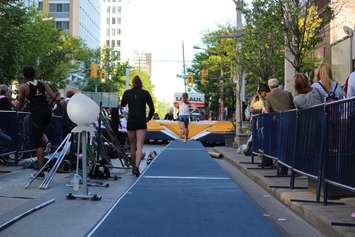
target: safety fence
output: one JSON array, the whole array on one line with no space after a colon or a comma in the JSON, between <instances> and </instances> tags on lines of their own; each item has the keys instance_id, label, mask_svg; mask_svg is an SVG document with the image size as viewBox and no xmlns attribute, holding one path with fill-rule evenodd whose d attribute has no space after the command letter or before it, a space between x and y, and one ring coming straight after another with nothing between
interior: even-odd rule
<instances>
[{"instance_id":1,"label":"safety fence","mask_svg":"<svg viewBox=\"0 0 355 237\"><path fill-rule=\"evenodd\" d=\"M12 154L21 154L26 153L33 152L35 147L34 146L32 136L32 120L31 113L26 112L6 111L0 111L0 157ZM54 146L59 145L63 137L63 127L61 118L52 118L50 124L45 132L49 140Z\"/></svg>"},{"instance_id":2,"label":"safety fence","mask_svg":"<svg viewBox=\"0 0 355 237\"><path fill-rule=\"evenodd\" d=\"M319 105L303 110L295 110L279 113L260 114L253 117L252 124L252 148L253 152L252 163L254 163L254 155L261 155L265 157L270 158L287 167L291 170L290 188L294 188L294 181L296 172L317 180L317 189L316 202L320 202L321 187L323 186L324 203L327 204L328 190L328 183L351 191L355 191L355 98Z\"/></svg>"}]
</instances>

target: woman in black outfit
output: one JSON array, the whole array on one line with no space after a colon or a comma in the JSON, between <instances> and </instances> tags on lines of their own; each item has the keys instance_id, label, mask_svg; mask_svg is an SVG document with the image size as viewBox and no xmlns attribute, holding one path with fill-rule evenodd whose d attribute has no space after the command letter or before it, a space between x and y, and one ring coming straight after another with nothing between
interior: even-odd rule
<instances>
[{"instance_id":1,"label":"woman in black outfit","mask_svg":"<svg viewBox=\"0 0 355 237\"><path fill-rule=\"evenodd\" d=\"M47 84L38 80L35 80L35 70L30 66L25 66L23 69L24 83L20 85L19 94L20 92L19 100L18 109L21 109L24 104L26 97L30 103L30 111L32 115L32 133L36 150L38 163L38 168L41 169L44 164L44 154L43 145L44 147L43 139L44 131L49 124L51 117L51 110L46 97L46 94L55 99L56 95L50 88ZM40 174L40 176L44 176L44 174Z\"/></svg>"},{"instance_id":2,"label":"woman in black outfit","mask_svg":"<svg viewBox=\"0 0 355 237\"><path fill-rule=\"evenodd\" d=\"M124 107L127 105L129 110L128 115L127 125L128 135L129 140L131 149L131 154L133 166L132 173L138 177L140 175L139 166L142 158L143 152L143 147L147 126L147 122L152 119L155 111L153 102L151 96L148 91L142 89L142 82L139 76L135 76L133 80L133 88L125 91L122 99L121 106ZM147 119L146 115L146 105L150 106L149 107L149 114Z\"/></svg>"}]
</instances>

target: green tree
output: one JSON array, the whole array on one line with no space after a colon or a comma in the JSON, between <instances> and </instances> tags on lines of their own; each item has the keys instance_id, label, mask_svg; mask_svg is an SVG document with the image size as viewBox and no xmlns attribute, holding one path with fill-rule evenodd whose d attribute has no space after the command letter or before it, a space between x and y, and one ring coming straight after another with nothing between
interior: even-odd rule
<instances>
[{"instance_id":1,"label":"green tree","mask_svg":"<svg viewBox=\"0 0 355 237\"><path fill-rule=\"evenodd\" d=\"M208 108L214 115L218 115L218 102L220 97L223 96L225 106L231 110L234 110L235 106L235 84L233 80L235 74L236 62L236 40L229 38L221 38L220 35L231 35L235 34L235 28L229 24L224 26L218 26L217 30L205 33L202 39L203 45L203 49L194 55L193 64L188 70L194 74L196 79L195 82L194 89L205 94L205 98ZM202 85L200 81L200 74L203 69L208 69L208 74L207 79L208 83L206 85Z\"/></svg>"},{"instance_id":2,"label":"green tree","mask_svg":"<svg viewBox=\"0 0 355 237\"><path fill-rule=\"evenodd\" d=\"M23 65L33 65L37 70L37 74L38 78L48 81L54 87L63 87L66 79L71 71L78 69L82 59L86 57L88 50L82 42L55 28L53 20L45 16L34 7L26 8L22 5L22 1L7 1L7 3L0 2L0 28L2 33L0 36L0 76L3 83L9 84L14 80L18 79L18 75Z\"/></svg>"},{"instance_id":3,"label":"green tree","mask_svg":"<svg viewBox=\"0 0 355 237\"><path fill-rule=\"evenodd\" d=\"M282 21L285 38L286 47L290 54L286 58L296 71L297 72L304 72L304 60L312 54L314 50L322 39L321 38L321 32L324 28L329 23L333 16L333 10L329 6L321 12L318 6L318 0L275 0L277 3L282 14Z\"/></svg>"},{"instance_id":4,"label":"green tree","mask_svg":"<svg viewBox=\"0 0 355 237\"><path fill-rule=\"evenodd\" d=\"M247 80L247 88L249 93L255 93L255 89L259 82L265 82L272 77L280 79L284 77L284 41L282 23L282 15L278 5L274 0L253 0L249 9L245 7L242 9L245 19L245 25L242 36L239 40L241 44L240 61Z\"/></svg>"},{"instance_id":5,"label":"green tree","mask_svg":"<svg viewBox=\"0 0 355 237\"><path fill-rule=\"evenodd\" d=\"M24 38L22 33L25 29L24 25L28 20L26 13L26 11L20 1L0 1L0 32L1 30L0 39L0 79L1 83L10 84L16 77L22 65L22 61L24 50L23 44Z\"/></svg>"}]
</instances>

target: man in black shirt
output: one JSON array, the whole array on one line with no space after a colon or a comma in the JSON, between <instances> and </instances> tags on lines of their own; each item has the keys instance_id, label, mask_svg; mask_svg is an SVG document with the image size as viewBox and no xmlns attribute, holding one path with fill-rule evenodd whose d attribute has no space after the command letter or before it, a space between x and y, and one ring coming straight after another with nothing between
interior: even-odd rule
<instances>
[{"instance_id":1,"label":"man in black shirt","mask_svg":"<svg viewBox=\"0 0 355 237\"><path fill-rule=\"evenodd\" d=\"M43 139L44 131L49 124L51 117L51 110L47 101L46 94L55 99L56 95L55 94L46 83L40 81L35 79L35 70L30 66L25 66L23 69L23 74L25 82L20 85L20 92L18 108L19 110L23 107L26 97L30 103L30 111L32 115L32 133L36 149L38 164L38 168L41 169L44 164L44 154L43 145L44 147ZM39 176L44 176L44 174L39 174ZM35 177L36 173L33 174Z\"/></svg>"}]
</instances>

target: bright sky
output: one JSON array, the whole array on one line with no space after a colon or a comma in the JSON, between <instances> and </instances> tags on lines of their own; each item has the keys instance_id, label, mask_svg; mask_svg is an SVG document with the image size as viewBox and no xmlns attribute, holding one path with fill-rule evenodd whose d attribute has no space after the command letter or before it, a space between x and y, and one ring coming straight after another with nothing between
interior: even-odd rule
<instances>
[{"instance_id":1,"label":"bright sky","mask_svg":"<svg viewBox=\"0 0 355 237\"><path fill-rule=\"evenodd\" d=\"M175 92L182 92L184 88L182 79L175 76L181 74L183 69L182 58L182 40L185 44L185 57L188 67L196 50L192 47L196 45L201 45L202 34L208 30L212 30L216 29L217 25L228 23L235 24L236 13L233 0L129 0L128 4L123 5L123 11L122 22L123 26L122 33L122 55L123 59L132 59L132 55L135 50L152 53L152 80L155 87L155 94L159 100L173 101L173 96ZM163 62L159 60L174 60L178 62Z\"/></svg>"}]
</instances>

